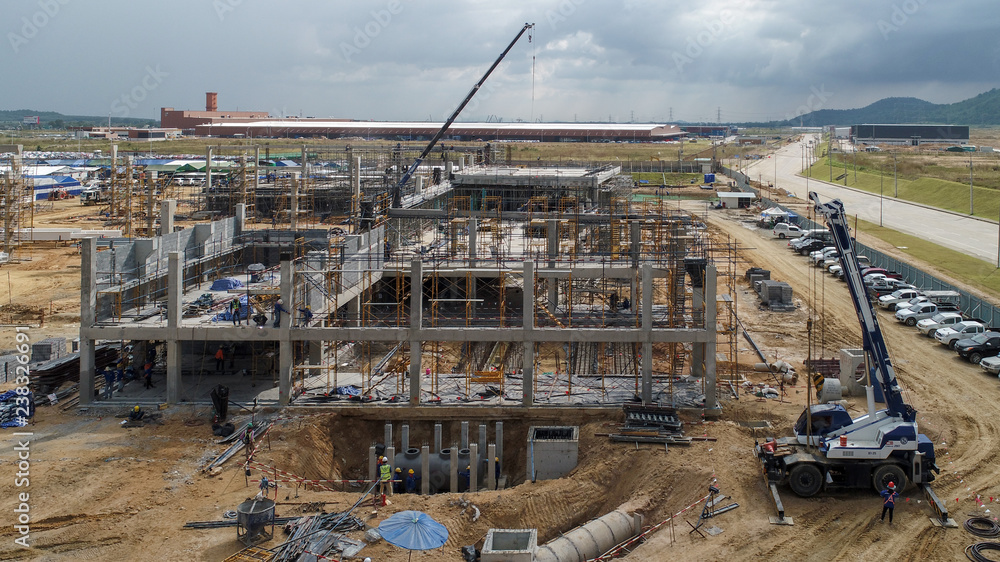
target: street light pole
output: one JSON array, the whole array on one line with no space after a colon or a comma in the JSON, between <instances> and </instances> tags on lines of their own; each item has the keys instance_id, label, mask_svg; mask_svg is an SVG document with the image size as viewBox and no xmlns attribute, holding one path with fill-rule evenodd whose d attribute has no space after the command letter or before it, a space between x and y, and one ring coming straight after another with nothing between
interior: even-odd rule
<instances>
[{"instance_id":1,"label":"street light pole","mask_svg":"<svg viewBox=\"0 0 1000 562\"><path fill-rule=\"evenodd\" d=\"M973 200L973 165L972 156L970 153L969 169L970 167L970 215L974 215Z\"/></svg>"},{"instance_id":2,"label":"street light pole","mask_svg":"<svg viewBox=\"0 0 1000 562\"><path fill-rule=\"evenodd\" d=\"M894 167L894 198L898 198L898 180L897 169L896 154L894 151L893 155Z\"/></svg>"},{"instance_id":3,"label":"street light pole","mask_svg":"<svg viewBox=\"0 0 1000 562\"><path fill-rule=\"evenodd\" d=\"M880 216L880 227L884 226L883 225L883 169L881 165L880 166Z\"/></svg>"}]
</instances>

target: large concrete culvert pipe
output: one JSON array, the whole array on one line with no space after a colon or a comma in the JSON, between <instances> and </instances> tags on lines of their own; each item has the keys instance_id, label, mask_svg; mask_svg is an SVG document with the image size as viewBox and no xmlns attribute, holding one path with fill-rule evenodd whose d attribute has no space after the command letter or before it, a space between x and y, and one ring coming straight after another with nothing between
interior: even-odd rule
<instances>
[{"instance_id":1,"label":"large concrete culvert pipe","mask_svg":"<svg viewBox=\"0 0 1000 562\"><path fill-rule=\"evenodd\" d=\"M640 533L642 525L642 516L633 516L621 511L613 511L603 516L593 520L539 547L534 558L534 562L581 562L598 557L620 543Z\"/></svg>"}]
</instances>

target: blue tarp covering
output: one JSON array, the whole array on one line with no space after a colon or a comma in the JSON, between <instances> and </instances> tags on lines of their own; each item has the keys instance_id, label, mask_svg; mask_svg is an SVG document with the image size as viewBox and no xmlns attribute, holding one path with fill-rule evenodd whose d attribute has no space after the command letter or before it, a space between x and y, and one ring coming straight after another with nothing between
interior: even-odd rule
<instances>
[{"instance_id":1,"label":"blue tarp covering","mask_svg":"<svg viewBox=\"0 0 1000 562\"><path fill-rule=\"evenodd\" d=\"M211 286L211 290L216 291L223 291L243 287L243 283L238 279L234 277L229 277L216 280Z\"/></svg>"},{"instance_id":2,"label":"blue tarp covering","mask_svg":"<svg viewBox=\"0 0 1000 562\"><path fill-rule=\"evenodd\" d=\"M247 295L240 295L238 298L241 306L239 310L238 319L241 320L246 320L250 314L250 309L248 305L248 299ZM228 309L217 314L213 319L215 321L233 321L233 313Z\"/></svg>"},{"instance_id":3,"label":"blue tarp covering","mask_svg":"<svg viewBox=\"0 0 1000 562\"><path fill-rule=\"evenodd\" d=\"M290 167L296 167L300 165L296 162L289 160L281 160L275 162L275 166Z\"/></svg>"},{"instance_id":4,"label":"blue tarp covering","mask_svg":"<svg viewBox=\"0 0 1000 562\"><path fill-rule=\"evenodd\" d=\"M379 524L378 531L386 541L396 546L409 550L428 550L438 548L444 545L448 537L448 530L442 525L425 513L417 511L402 511L391 516Z\"/></svg>"},{"instance_id":5,"label":"blue tarp covering","mask_svg":"<svg viewBox=\"0 0 1000 562\"><path fill-rule=\"evenodd\" d=\"M352 385L350 386L343 386L337 387L335 391L337 395L356 396L360 396L361 394L360 389L357 387Z\"/></svg>"}]
</instances>

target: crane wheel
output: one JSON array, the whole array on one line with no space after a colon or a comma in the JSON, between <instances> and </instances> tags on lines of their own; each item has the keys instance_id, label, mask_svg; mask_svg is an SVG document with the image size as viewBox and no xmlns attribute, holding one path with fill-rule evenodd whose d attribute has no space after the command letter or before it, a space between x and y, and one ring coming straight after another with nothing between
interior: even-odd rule
<instances>
[{"instance_id":1,"label":"crane wheel","mask_svg":"<svg viewBox=\"0 0 1000 562\"><path fill-rule=\"evenodd\" d=\"M792 468L789 474L789 484L793 492L802 497L811 497L817 494L821 489L823 482L822 472L816 465L807 463L797 465Z\"/></svg>"},{"instance_id":2,"label":"crane wheel","mask_svg":"<svg viewBox=\"0 0 1000 562\"><path fill-rule=\"evenodd\" d=\"M906 486L907 479L904 471L899 465L893 464L883 464L874 470L873 481L873 485L877 491L881 491L885 489L889 482L894 482L896 486L896 490L901 492Z\"/></svg>"}]
</instances>

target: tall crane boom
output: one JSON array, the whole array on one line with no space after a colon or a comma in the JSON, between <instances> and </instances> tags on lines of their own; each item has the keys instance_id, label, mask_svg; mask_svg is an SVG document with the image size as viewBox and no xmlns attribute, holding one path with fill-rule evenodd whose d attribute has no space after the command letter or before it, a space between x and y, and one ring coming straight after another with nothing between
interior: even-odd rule
<instances>
[{"instance_id":1,"label":"tall crane boom","mask_svg":"<svg viewBox=\"0 0 1000 562\"><path fill-rule=\"evenodd\" d=\"M410 166L393 189L392 208L401 208L402 190L422 162L449 128L461 112L471 100L496 68L525 32L534 27L534 23L526 23L515 37L476 84L461 103L446 121L441 128L432 138L420 155Z\"/></svg>"},{"instance_id":2,"label":"tall crane boom","mask_svg":"<svg viewBox=\"0 0 1000 562\"><path fill-rule=\"evenodd\" d=\"M825 217L839 253L844 275L862 330L863 349L869 355L871 371L881 390L890 415L899 417L908 422L915 421L916 411L903 401L901 390L898 384L885 341L881 332L875 312L868 297L861 274L861 270L851 238L842 201L836 199L826 203L821 203L816 192L809 192L810 199L815 203L816 212Z\"/></svg>"}]
</instances>

